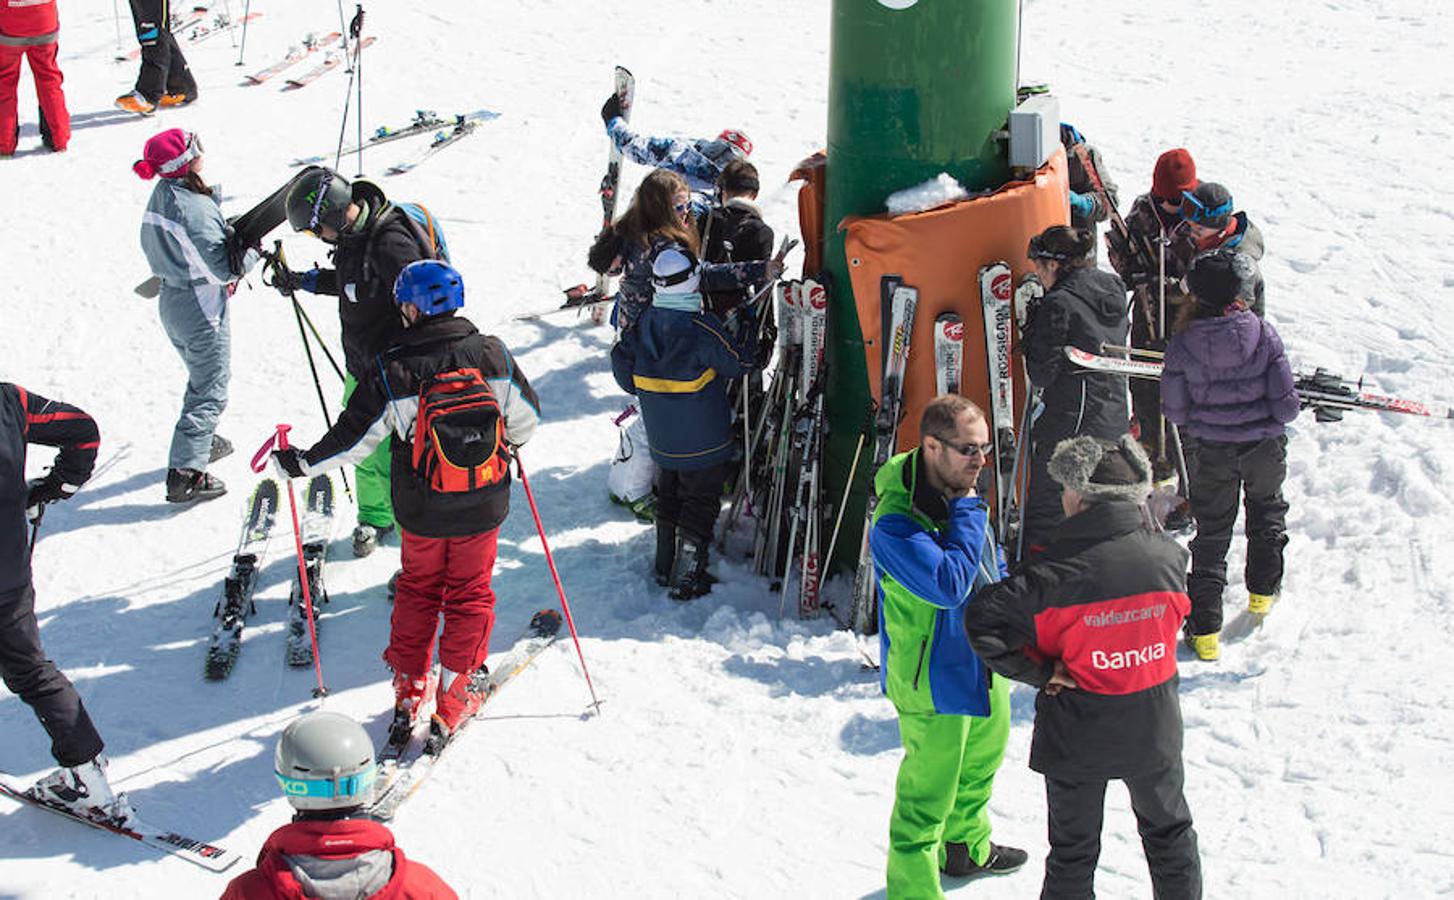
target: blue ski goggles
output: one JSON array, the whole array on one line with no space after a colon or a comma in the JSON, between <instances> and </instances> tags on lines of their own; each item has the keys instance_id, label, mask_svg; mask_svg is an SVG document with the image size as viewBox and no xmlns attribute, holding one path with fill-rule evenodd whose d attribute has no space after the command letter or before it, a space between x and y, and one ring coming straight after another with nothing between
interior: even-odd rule
<instances>
[{"instance_id":1,"label":"blue ski goggles","mask_svg":"<svg viewBox=\"0 0 1454 900\"><path fill-rule=\"evenodd\" d=\"M1181 212L1184 219L1197 224L1218 224L1233 212L1233 202L1231 198L1220 204L1210 207L1203 203L1190 191L1183 191L1182 198Z\"/></svg>"},{"instance_id":2,"label":"blue ski goggles","mask_svg":"<svg viewBox=\"0 0 1454 900\"><path fill-rule=\"evenodd\" d=\"M275 771L275 776L284 794L288 796L327 799L339 797L356 798L366 798L371 794L373 786L377 778L377 765L371 765L368 769L360 773L337 779L322 778L316 779L306 779L292 778Z\"/></svg>"}]
</instances>

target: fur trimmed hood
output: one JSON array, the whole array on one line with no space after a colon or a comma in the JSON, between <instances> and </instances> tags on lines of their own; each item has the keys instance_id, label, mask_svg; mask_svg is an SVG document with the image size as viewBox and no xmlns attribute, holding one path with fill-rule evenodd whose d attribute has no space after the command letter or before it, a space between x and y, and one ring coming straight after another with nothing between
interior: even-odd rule
<instances>
[{"instance_id":1,"label":"fur trimmed hood","mask_svg":"<svg viewBox=\"0 0 1454 900\"><path fill-rule=\"evenodd\" d=\"M1142 447L1127 433L1114 442L1088 436L1080 436L1063 440L1057 445L1048 465L1049 474L1063 487L1074 491L1092 503L1127 501L1138 504L1143 503L1152 491L1152 467Z\"/></svg>"}]
</instances>

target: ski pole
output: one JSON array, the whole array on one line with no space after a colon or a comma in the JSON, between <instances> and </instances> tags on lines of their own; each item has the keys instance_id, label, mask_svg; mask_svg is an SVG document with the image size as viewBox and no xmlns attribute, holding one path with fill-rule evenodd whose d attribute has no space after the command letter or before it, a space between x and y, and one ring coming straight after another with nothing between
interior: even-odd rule
<instances>
[{"instance_id":1,"label":"ski pole","mask_svg":"<svg viewBox=\"0 0 1454 900\"><path fill-rule=\"evenodd\" d=\"M347 29L348 38L353 41L352 57L348 55L347 38L345 42L345 58L348 62L349 79L345 92L345 104L340 125L340 130L333 167L335 171L339 168L353 92L357 66L357 60L361 46L359 35L362 25L363 12L360 5L354 17L349 23Z\"/></svg>"},{"instance_id":2,"label":"ski pole","mask_svg":"<svg viewBox=\"0 0 1454 900\"><path fill-rule=\"evenodd\" d=\"M235 64L236 66L240 66L244 65L244 59L246 40L250 17L250 6L251 0L245 0L244 7L244 13L242 25L242 33L241 44L239 50L239 56Z\"/></svg>"},{"instance_id":3,"label":"ski pole","mask_svg":"<svg viewBox=\"0 0 1454 900\"><path fill-rule=\"evenodd\" d=\"M857 469L866 438L865 432L861 430L859 436L842 497L839 504L833 529L821 569L824 574L830 572L836 543L851 489L855 478Z\"/></svg>"},{"instance_id":4,"label":"ski pole","mask_svg":"<svg viewBox=\"0 0 1454 900\"><path fill-rule=\"evenodd\" d=\"M234 21L231 15L230 0L224 0L224 13L226 20L226 25L224 26L229 34L230 41L233 47L237 47L237 39L235 31L233 27Z\"/></svg>"},{"instance_id":5,"label":"ski pole","mask_svg":"<svg viewBox=\"0 0 1454 900\"><path fill-rule=\"evenodd\" d=\"M121 28L119 14L119 8L117 0L113 0L113 20L115 28L116 38L116 46L118 53L122 47Z\"/></svg>"},{"instance_id":6,"label":"ski pole","mask_svg":"<svg viewBox=\"0 0 1454 900\"><path fill-rule=\"evenodd\" d=\"M40 504L36 517L32 521L28 549L28 557L33 557L34 547L36 543L39 528L46 508L46 504Z\"/></svg>"},{"instance_id":7,"label":"ski pole","mask_svg":"<svg viewBox=\"0 0 1454 900\"><path fill-rule=\"evenodd\" d=\"M321 700L329 694L324 681L314 616L314 609L308 577L294 490L291 477L286 479L290 511L295 538L299 582L303 596L313 654L317 686L312 696ZM280 450L289 449L287 434L291 427L287 424L279 424L273 437L268 440L253 457L252 466L254 472L261 472L266 468L268 452L275 446Z\"/></svg>"},{"instance_id":8,"label":"ski pole","mask_svg":"<svg viewBox=\"0 0 1454 900\"><path fill-rule=\"evenodd\" d=\"M360 39L364 13L361 4L357 4L357 10L355 18L359 26L359 34L355 35L355 68L357 75L357 98L356 121L358 149L356 155L357 177L362 177L364 173L362 166L362 155L364 142L363 131L364 114L363 99L362 51L363 45Z\"/></svg>"},{"instance_id":9,"label":"ski pole","mask_svg":"<svg viewBox=\"0 0 1454 900\"><path fill-rule=\"evenodd\" d=\"M579 640L571 609L566 597L561 580L544 532L543 525L518 449L515 449L514 455L521 482L528 500L546 558L562 607L592 700L591 706L599 716L601 702L596 695Z\"/></svg>"},{"instance_id":10,"label":"ski pole","mask_svg":"<svg viewBox=\"0 0 1454 900\"><path fill-rule=\"evenodd\" d=\"M337 4L337 8L340 21L340 27L342 46L341 50L345 60L350 62L350 66L348 71L351 71L351 62L349 55L349 42L350 38L349 31L342 5L342 0L338 0Z\"/></svg>"}]
</instances>

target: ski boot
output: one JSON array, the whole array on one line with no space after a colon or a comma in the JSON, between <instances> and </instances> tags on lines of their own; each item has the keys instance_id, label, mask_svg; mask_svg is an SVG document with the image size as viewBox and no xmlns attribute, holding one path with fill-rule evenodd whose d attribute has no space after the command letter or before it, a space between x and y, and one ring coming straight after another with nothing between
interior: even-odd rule
<instances>
[{"instance_id":1,"label":"ski boot","mask_svg":"<svg viewBox=\"0 0 1454 900\"><path fill-rule=\"evenodd\" d=\"M197 92L191 92L167 93L161 96L157 104L158 108L174 108L189 105L197 100Z\"/></svg>"},{"instance_id":2,"label":"ski boot","mask_svg":"<svg viewBox=\"0 0 1454 900\"><path fill-rule=\"evenodd\" d=\"M209 455L209 462L215 462L232 454L234 450L232 443L224 437L214 434L211 439Z\"/></svg>"},{"instance_id":3,"label":"ski boot","mask_svg":"<svg viewBox=\"0 0 1454 900\"><path fill-rule=\"evenodd\" d=\"M402 569L395 571L388 580L386 589L388 602L392 603L395 601L397 592L397 584L399 579L402 574Z\"/></svg>"},{"instance_id":4,"label":"ski boot","mask_svg":"<svg viewBox=\"0 0 1454 900\"><path fill-rule=\"evenodd\" d=\"M1028 853L1024 850L991 843L989 856L983 864L978 864L973 861L967 843L945 842L945 860L941 868L944 874L954 877L972 879L993 875L1003 875L1012 873L1020 869L1028 861Z\"/></svg>"},{"instance_id":5,"label":"ski boot","mask_svg":"<svg viewBox=\"0 0 1454 900\"><path fill-rule=\"evenodd\" d=\"M1187 645L1192 649L1199 660L1204 661L1215 661L1219 659L1220 653L1219 643L1220 631L1198 635L1187 632L1185 638Z\"/></svg>"},{"instance_id":6,"label":"ski boot","mask_svg":"<svg viewBox=\"0 0 1454 900\"><path fill-rule=\"evenodd\" d=\"M401 745L408 742L412 733L413 726L426 702L436 690L435 675L432 671L422 676L415 676L402 673L394 673L393 686L396 700L394 710L394 716L389 729L388 742L394 745Z\"/></svg>"},{"instance_id":7,"label":"ski boot","mask_svg":"<svg viewBox=\"0 0 1454 900\"><path fill-rule=\"evenodd\" d=\"M685 601L710 593L712 580L707 571L709 556L708 541L690 538L679 540L671 585L670 597L674 600Z\"/></svg>"},{"instance_id":8,"label":"ski boot","mask_svg":"<svg viewBox=\"0 0 1454 900\"><path fill-rule=\"evenodd\" d=\"M1248 613L1261 618L1266 616L1278 599L1278 594L1267 594L1249 593Z\"/></svg>"},{"instance_id":9,"label":"ski boot","mask_svg":"<svg viewBox=\"0 0 1454 900\"><path fill-rule=\"evenodd\" d=\"M138 91L134 91L116 98L114 105L119 109L145 116L150 116L154 114L157 108L155 104L148 100Z\"/></svg>"},{"instance_id":10,"label":"ski boot","mask_svg":"<svg viewBox=\"0 0 1454 900\"><path fill-rule=\"evenodd\" d=\"M378 526L360 522L354 529L352 541L353 555L357 558L365 557L371 554L382 540L394 531L394 525Z\"/></svg>"},{"instance_id":11,"label":"ski boot","mask_svg":"<svg viewBox=\"0 0 1454 900\"><path fill-rule=\"evenodd\" d=\"M425 753L437 755L465 722L479 710L485 700L489 674L488 666L482 664L471 673L458 673L445 668L441 670L437 689L435 710L431 718L430 734L425 747Z\"/></svg>"},{"instance_id":12,"label":"ski boot","mask_svg":"<svg viewBox=\"0 0 1454 900\"><path fill-rule=\"evenodd\" d=\"M226 484L219 479L203 471L182 468L184 469L169 469L166 478L166 500L170 503L186 503L213 499L226 493Z\"/></svg>"},{"instance_id":13,"label":"ski boot","mask_svg":"<svg viewBox=\"0 0 1454 900\"><path fill-rule=\"evenodd\" d=\"M98 756L92 760L75 767L61 767L38 781L28 792L44 801L62 807L79 816L98 822L126 825L135 817L125 793L118 794L113 791L106 777L106 760Z\"/></svg>"}]
</instances>

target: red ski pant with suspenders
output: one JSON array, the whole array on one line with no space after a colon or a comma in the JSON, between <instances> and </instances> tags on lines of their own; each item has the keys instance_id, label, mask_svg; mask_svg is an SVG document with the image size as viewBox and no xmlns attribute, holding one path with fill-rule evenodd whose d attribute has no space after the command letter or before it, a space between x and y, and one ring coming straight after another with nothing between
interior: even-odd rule
<instances>
[{"instance_id":1,"label":"red ski pant with suspenders","mask_svg":"<svg viewBox=\"0 0 1454 900\"><path fill-rule=\"evenodd\" d=\"M402 571L397 581L389 644L383 658L396 672L420 677L429 671L441 615L444 623L438 639L441 666L458 673L471 672L485 661L494 620L495 596L490 584L496 553L498 529L467 537L445 538L424 537L400 528Z\"/></svg>"}]
</instances>

